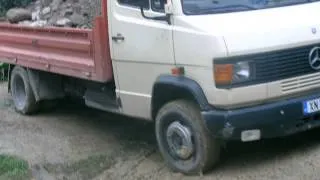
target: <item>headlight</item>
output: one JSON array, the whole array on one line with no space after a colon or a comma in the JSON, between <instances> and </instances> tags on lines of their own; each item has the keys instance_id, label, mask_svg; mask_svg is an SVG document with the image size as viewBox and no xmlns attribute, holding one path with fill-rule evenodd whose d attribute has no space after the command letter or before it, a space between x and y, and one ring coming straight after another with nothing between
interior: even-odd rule
<instances>
[{"instance_id":1,"label":"headlight","mask_svg":"<svg viewBox=\"0 0 320 180\"><path fill-rule=\"evenodd\" d=\"M242 62L238 62L226 64L214 64L214 78L217 86L224 86L231 85L239 83L243 83L253 79L254 75L253 69L254 69L252 64L248 61L240 61Z\"/></svg>"},{"instance_id":2,"label":"headlight","mask_svg":"<svg viewBox=\"0 0 320 180\"><path fill-rule=\"evenodd\" d=\"M235 64L234 63L233 70L233 74L232 83L237 83L246 81L250 79L251 77L251 69L249 63L250 62L239 62Z\"/></svg>"}]
</instances>

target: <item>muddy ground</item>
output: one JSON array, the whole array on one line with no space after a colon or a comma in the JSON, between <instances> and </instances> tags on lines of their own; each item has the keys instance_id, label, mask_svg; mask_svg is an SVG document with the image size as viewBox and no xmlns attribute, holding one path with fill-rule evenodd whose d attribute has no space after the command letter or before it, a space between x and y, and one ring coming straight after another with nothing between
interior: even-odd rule
<instances>
[{"instance_id":1,"label":"muddy ground","mask_svg":"<svg viewBox=\"0 0 320 180\"><path fill-rule=\"evenodd\" d=\"M6 83L0 83L0 153L8 153L20 156L30 162L35 179L49 180L54 179L106 180L119 179L129 180L134 179L157 179L161 180L200 179L206 180L213 179L260 179L319 179L320 173L320 129L287 138L248 144L237 143L231 142L223 154L223 159L219 167L202 176L186 177L180 174L171 172L165 165L157 149L152 124L139 120L106 113L86 108L80 104L63 102L60 107L50 112L45 112L29 117L23 116L16 113L13 108L11 99L6 90Z\"/></svg>"}]
</instances>

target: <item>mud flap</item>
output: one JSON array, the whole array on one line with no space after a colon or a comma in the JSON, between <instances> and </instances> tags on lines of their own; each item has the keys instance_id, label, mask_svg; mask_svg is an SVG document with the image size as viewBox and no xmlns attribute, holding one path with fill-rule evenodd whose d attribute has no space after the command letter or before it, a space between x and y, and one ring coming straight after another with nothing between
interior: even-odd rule
<instances>
[{"instance_id":1,"label":"mud flap","mask_svg":"<svg viewBox=\"0 0 320 180\"><path fill-rule=\"evenodd\" d=\"M33 92L36 99L36 101L45 100L52 100L61 98L65 97L65 92L64 92L62 76L51 73L40 71L35 70L27 69L28 75Z\"/></svg>"}]
</instances>

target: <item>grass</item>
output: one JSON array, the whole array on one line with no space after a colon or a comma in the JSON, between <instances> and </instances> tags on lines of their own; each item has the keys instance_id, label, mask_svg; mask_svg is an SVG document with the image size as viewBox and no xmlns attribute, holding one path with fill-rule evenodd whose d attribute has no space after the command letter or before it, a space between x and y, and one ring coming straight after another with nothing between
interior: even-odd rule
<instances>
[{"instance_id":1,"label":"grass","mask_svg":"<svg viewBox=\"0 0 320 180\"><path fill-rule=\"evenodd\" d=\"M4 155L0 155L0 180L5 180L3 179L10 180L16 180L29 179L29 166L27 162L26 161L14 156Z\"/></svg>"},{"instance_id":2,"label":"grass","mask_svg":"<svg viewBox=\"0 0 320 180\"><path fill-rule=\"evenodd\" d=\"M106 155L94 155L84 159L68 164L45 164L44 167L50 174L54 174L58 175L59 174L63 174L63 176L69 177L75 174L76 174L80 177L77 178L84 179L92 179L103 172L111 167L114 162L113 156L111 154L110 156Z\"/></svg>"}]
</instances>

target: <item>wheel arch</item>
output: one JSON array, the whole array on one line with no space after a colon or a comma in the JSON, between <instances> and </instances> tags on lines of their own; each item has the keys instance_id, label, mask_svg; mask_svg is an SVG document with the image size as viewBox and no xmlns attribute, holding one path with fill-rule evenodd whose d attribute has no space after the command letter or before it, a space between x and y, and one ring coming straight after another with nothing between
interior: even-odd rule
<instances>
[{"instance_id":1,"label":"wheel arch","mask_svg":"<svg viewBox=\"0 0 320 180\"><path fill-rule=\"evenodd\" d=\"M152 119L156 119L155 118L158 112L162 106L171 101L179 99L186 99L192 101L198 105L200 109L204 111L209 110L211 106L208 102L206 97L200 85L195 81L187 77L183 76L161 75L157 79L153 87L152 96L152 103L151 113Z\"/></svg>"}]
</instances>

